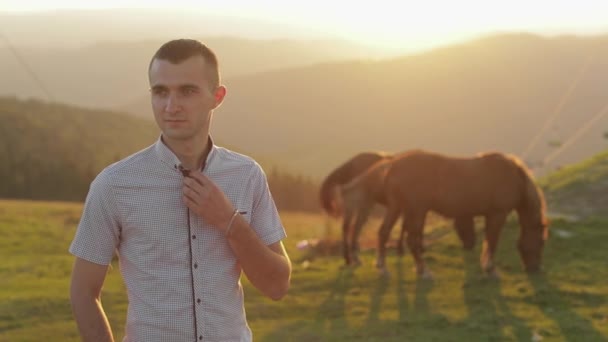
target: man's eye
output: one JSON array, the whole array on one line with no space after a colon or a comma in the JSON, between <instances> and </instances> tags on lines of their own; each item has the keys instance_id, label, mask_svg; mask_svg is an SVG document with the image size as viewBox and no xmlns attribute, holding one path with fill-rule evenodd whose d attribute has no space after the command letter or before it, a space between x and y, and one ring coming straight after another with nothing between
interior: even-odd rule
<instances>
[{"instance_id":1,"label":"man's eye","mask_svg":"<svg viewBox=\"0 0 608 342\"><path fill-rule=\"evenodd\" d=\"M191 95L196 93L196 90L193 88L186 88L182 90L182 94L185 95Z\"/></svg>"},{"instance_id":2,"label":"man's eye","mask_svg":"<svg viewBox=\"0 0 608 342\"><path fill-rule=\"evenodd\" d=\"M152 91L153 95L162 97L165 96L166 96L167 92L165 89L153 89Z\"/></svg>"}]
</instances>

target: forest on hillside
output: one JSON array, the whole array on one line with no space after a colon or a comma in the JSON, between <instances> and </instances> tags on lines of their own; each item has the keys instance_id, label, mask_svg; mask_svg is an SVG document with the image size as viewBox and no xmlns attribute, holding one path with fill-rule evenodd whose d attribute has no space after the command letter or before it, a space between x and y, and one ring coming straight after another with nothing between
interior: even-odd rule
<instances>
[{"instance_id":1,"label":"forest on hillside","mask_svg":"<svg viewBox=\"0 0 608 342\"><path fill-rule=\"evenodd\" d=\"M53 104L35 100L19 100L15 98L0 98L0 198L75 201L84 201L89 185L94 178L104 167L148 146L158 138L158 130L154 122L115 112L85 109L61 104ZM305 211L318 211L317 184L305 175L295 175L276 166L271 166L269 161L265 161L266 165L262 164L267 175L270 188L280 210Z\"/></svg>"}]
</instances>

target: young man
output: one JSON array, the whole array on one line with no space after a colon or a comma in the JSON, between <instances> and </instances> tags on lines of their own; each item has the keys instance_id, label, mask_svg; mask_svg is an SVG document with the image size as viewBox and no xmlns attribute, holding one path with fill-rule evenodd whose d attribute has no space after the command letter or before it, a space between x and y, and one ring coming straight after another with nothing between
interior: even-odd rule
<instances>
[{"instance_id":1,"label":"young man","mask_svg":"<svg viewBox=\"0 0 608 342\"><path fill-rule=\"evenodd\" d=\"M119 256L120 269L126 285L129 303L124 341L251 341L252 337L245 316L240 276L242 270L253 285L269 298L278 300L286 294L290 283L291 263L281 241L286 235L262 170L255 160L214 145L209 133L213 111L221 104L226 94L226 89L221 83L215 53L196 40L181 39L167 42L154 55L148 67L152 107L156 121L162 133L155 144L104 169L92 183L85 204L82 217L70 249L75 256L70 293L74 315L84 341L113 341L112 332L101 303L100 294L108 267L115 252Z\"/></svg>"}]
</instances>

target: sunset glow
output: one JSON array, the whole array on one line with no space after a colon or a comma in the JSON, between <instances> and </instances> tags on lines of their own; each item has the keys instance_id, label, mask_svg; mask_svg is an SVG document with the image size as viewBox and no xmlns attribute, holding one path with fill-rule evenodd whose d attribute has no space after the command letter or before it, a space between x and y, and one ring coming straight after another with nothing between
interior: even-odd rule
<instances>
[{"instance_id":1,"label":"sunset glow","mask_svg":"<svg viewBox=\"0 0 608 342\"><path fill-rule=\"evenodd\" d=\"M440 1L406 1L378 0L373 2L321 1L292 2L263 0L254 2L242 0L229 0L218 2L205 2L189 0L161 1L113 0L90 2L74 0L60 0L54 1L39 0L35 1L11 1L0 3L0 11L31 11L61 9L156 8L196 11L206 14L246 17L285 23L303 28L314 37L336 37L382 47L415 49L440 45L485 34L508 31L525 31L546 34L581 34L600 33L608 30L604 14L608 12L608 2L592 1L538 1L532 2L521 0L506 2L494 2L466 0L456 2Z\"/></svg>"}]
</instances>

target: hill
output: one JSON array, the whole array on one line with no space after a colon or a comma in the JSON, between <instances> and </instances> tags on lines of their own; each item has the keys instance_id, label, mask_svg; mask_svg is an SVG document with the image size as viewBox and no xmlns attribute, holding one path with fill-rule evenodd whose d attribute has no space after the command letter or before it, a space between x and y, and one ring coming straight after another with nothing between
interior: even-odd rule
<instances>
[{"instance_id":1,"label":"hill","mask_svg":"<svg viewBox=\"0 0 608 342\"><path fill-rule=\"evenodd\" d=\"M540 183L545 192L550 211L579 218L583 218L591 216L597 216L608 217L608 150L605 151L583 161L578 163L566 166L557 171L550 174L540 180Z\"/></svg>"},{"instance_id":2,"label":"hill","mask_svg":"<svg viewBox=\"0 0 608 342\"><path fill-rule=\"evenodd\" d=\"M95 110L34 100L25 101L0 97L0 198L14 198L83 201L93 178L106 166L150 145L158 138L159 132L154 122L118 112ZM254 157L266 171L270 188L279 209L298 211L317 211L319 207L317 200L317 185L310 178L300 173L293 173L282 167L280 163L260 155L250 154L245 150L223 144L221 138L214 140L217 144Z\"/></svg>"},{"instance_id":3,"label":"hill","mask_svg":"<svg viewBox=\"0 0 608 342\"><path fill-rule=\"evenodd\" d=\"M153 121L145 120L119 113L97 110L90 110L59 104L48 103L36 100L20 101L13 98L0 98L0 197L17 198L67 200L83 201L91 180L102 168L147 146L157 138L159 133Z\"/></svg>"},{"instance_id":4,"label":"hill","mask_svg":"<svg viewBox=\"0 0 608 342\"><path fill-rule=\"evenodd\" d=\"M10 47L0 43L0 72L3 76L0 82L0 94L24 97L47 98L49 92L55 101L92 108L102 108L118 110L129 109L134 98L146 97L148 88L147 71L148 64L154 52L167 40L146 40L138 39L134 36L132 41L92 41L85 45L72 47L15 45ZM357 58L365 53L364 47L344 41L330 40L249 40L240 38L196 36L217 52L222 67L223 77L227 79L240 75L331 61ZM148 111L133 110L139 115L146 116ZM43 90L28 70L32 72L42 85Z\"/></svg>"}]
</instances>

